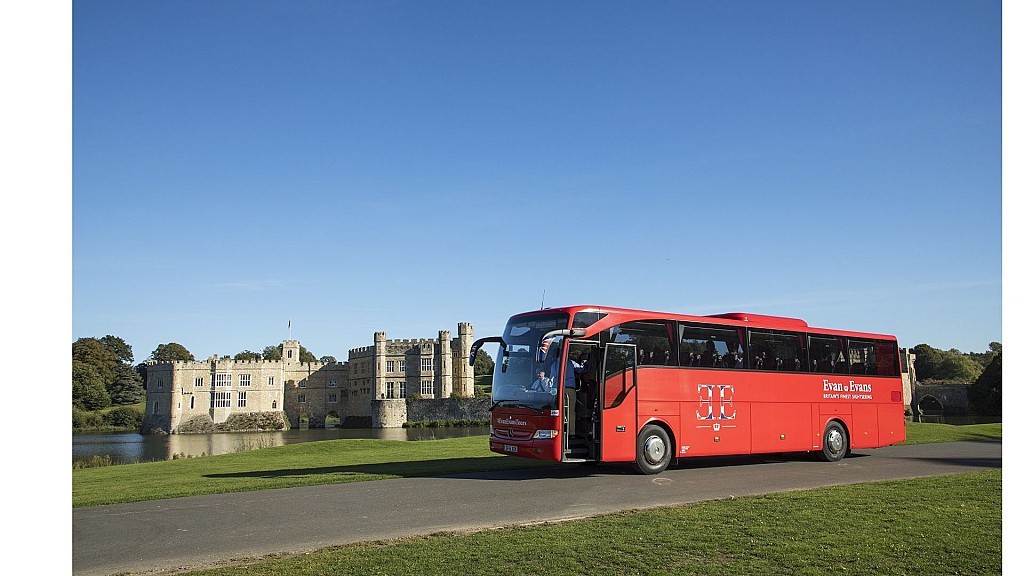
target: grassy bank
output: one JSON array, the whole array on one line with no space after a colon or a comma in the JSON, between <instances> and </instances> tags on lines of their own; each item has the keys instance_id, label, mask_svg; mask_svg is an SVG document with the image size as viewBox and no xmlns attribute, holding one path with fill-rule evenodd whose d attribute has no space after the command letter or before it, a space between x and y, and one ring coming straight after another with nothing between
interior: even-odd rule
<instances>
[{"instance_id":1,"label":"grassy bank","mask_svg":"<svg viewBox=\"0 0 1024 576\"><path fill-rule=\"evenodd\" d=\"M679 507L616 514L578 521L462 534L440 534L427 537L353 545L192 573L206 576L344 574L416 575L435 574L490 574L515 575L554 574L688 574L732 576L736 574L828 574L901 575L911 573L946 574L1001 574L1001 470L948 476L864 484L700 503Z\"/></svg>"},{"instance_id":2,"label":"grassy bank","mask_svg":"<svg viewBox=\"0 0 1024 576\"><path fill-rule=\"evenodd\" d=\"M72 474L73 506L77 507L199 495L395 478L510 469L554 465L550 463L498 455L490 452L485 437L473 437L423 441L339 440L304 443L215 456L74 470ZM969 426L912 423L907 426L908 443L917 443L1001 438L1001 423Z\"/></svg>"}]
</instances>

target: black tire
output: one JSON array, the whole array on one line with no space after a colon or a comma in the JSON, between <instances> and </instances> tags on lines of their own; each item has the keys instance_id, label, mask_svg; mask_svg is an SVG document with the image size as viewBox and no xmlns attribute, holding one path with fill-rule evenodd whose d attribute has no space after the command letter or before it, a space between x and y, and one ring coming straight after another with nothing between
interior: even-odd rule
<instances>
[{"instance_id":1,"label":"black tire","mask_svg":"<svg viewBox=\"0 0 1024 576\"><path fill-rule=\"evenodd\" d=\"M673 449L672 444L666 431L658 425L650 424L643 428L637 438L636 453L634 468L641 473L651 475L660 473L668 467L673 455Z\"/></svg>"},{"instance_id":2,"label":"black tire","mask_svg":"<svg viewBox=\"0 0 1024 576\"><path fill-rule=\"evenodd\" d=\"M836 421L831 421L826 427L822 439L822 446L821 450L817 455L820 460L830 462L838 462L844 458L849 452L849 437L844 427Z\"/></svg>"}]
</instances>

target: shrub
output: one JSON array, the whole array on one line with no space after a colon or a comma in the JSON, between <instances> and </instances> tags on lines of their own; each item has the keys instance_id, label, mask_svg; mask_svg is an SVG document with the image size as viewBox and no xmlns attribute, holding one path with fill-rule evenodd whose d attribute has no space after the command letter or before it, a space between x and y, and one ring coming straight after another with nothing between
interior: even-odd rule
<instances>
[{"instance_id":1,"label":"shrub","mask_svg":"<svg viewBox=\"0 0 1024 576\"><path fill-rule=\"evenodd\" d=\"M72 425L73 429L97 428L103 426L103 419L98 413L82 410L78 408L73 408L72 413Z\"/></svg>"},{"instance_id":2,"label":"shrub","mask_svg":"<svg viewBox=\"0 0 1024 576\"><path fill-rule=\"evenodd\" d=\"M103 415L102 419L104 424L112 427L137 429L141 428L142 422L144 417L142 413L130 407L122 406L113 409Z\"/></svg>"}]
</instances>

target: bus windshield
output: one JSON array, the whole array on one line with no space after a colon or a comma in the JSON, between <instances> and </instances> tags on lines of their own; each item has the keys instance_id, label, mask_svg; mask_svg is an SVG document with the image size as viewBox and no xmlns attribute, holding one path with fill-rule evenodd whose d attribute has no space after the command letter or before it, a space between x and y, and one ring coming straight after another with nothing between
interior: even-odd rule
<instances>
[{"instance_id":1,"label":"bus windshield","mask_svg":"<svg viewBox=\"0 0 1024 576\"><path fill-rule=\"evenodd\" d=\"M546 368L536 362L536 348L542 336L549 331L568 328L568 313L553 313L510 318L503 335L504 344L499 348L497 362L493 376L492 399L495 406L519 407L541 410L556 409L558 404L557 387L532 386L539 377L538 373Z\"/></svg>"}]
</instances>

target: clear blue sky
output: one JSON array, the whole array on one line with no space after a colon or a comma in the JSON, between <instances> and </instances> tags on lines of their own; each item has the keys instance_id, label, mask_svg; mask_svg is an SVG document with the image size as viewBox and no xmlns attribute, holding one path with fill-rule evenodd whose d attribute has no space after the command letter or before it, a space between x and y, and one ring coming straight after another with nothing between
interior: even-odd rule
<instances>
[{"instance_id":1,"label":"clear blue sky","mask_svg":"<svg viewBox=\"0 0 1024 576\"><path fill-rule=\"evenodd\" d=\"M315 354L342 358L383 329L393 338L433 337L469 320L480 337L499 333L508 315L545 306L588 303L703 314L742 311L800 317L817 326L897 334L903 344L981 351L1002 338L1001 205L1001 3L992 1L812 2L308 2L93 0L73 3L73 79L72 338L120 335L142 362L159 343L179 342L200 358L277 344L290 333Z\"/></svg>"}]
</instances>

